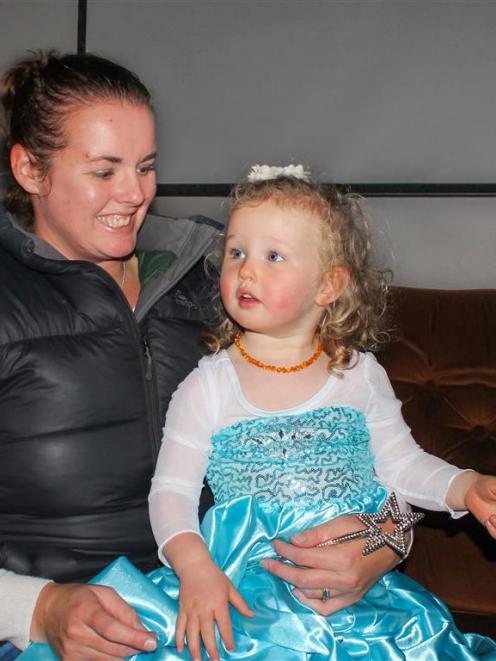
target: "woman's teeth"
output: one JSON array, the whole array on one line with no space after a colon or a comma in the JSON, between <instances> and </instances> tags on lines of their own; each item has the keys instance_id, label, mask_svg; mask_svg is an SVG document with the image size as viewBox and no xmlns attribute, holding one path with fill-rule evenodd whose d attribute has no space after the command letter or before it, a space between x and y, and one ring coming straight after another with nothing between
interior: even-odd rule
<instances>
[{"instance_id":1,"label":"woman's teeth","mask_svg":"<svg viewBox=\"0 0 496 661\"><path fill-rule=\"evenodd\" d=\"M105 215L97 216L97 220L101 223L111 228L117 228L126 226L130 224L131 220L131 216L127 215L125 216L114 214Z\"/></svg>"}]
</instances>

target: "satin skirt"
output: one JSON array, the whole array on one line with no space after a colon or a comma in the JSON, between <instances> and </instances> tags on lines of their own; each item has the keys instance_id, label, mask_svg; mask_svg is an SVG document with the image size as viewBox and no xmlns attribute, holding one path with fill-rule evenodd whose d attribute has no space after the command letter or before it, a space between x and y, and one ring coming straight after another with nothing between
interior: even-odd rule
<instances>
[{"instance_id":1,"label":"satin skirt","mask_svg":"<svg viewBox=\"0 0 496 661\"><path fill-rule=\"evenodd\" d=\"M287 505L268 508L249 495L212 508L202 522L202 533L215 561L225 572L257 615L247 619L231 608L236 651L227 653L219 638L219 651L221 660L277 661L328 661L354 659L385 661L412 661L496 659L496 641L474 634L463 634L457 629L447 608L437 597L397 570L387 574L355 605L325 618L299 602L293 595L291 586L260 567L261 559L276 556L271 543L276 538L288 539L291 535L345 513L332 507L318 514ZM188 650L179 655L174 644L175 621L177 616L179 584L172 570L165 567L144 575L125 558L119 558L90 582L113 587L136 609L144 625L158 634L158 649L154 652L130 657L138 661L190 660ZM24 661L56 661L57 657L47 645L33 644L18 658ZM370 502L366 508L370 511L378 510L381 504ZM363 511L362 504L355 511ZM205 651L203 659L209 659Z\"/></svg>"}]
</instances>

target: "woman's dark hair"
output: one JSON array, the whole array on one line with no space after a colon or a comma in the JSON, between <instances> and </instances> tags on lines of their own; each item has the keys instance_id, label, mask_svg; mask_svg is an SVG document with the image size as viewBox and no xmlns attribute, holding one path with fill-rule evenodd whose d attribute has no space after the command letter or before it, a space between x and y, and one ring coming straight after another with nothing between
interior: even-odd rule
<instances>
[{"instance_id":1,"label":"woman's dark hair","mask_svg":"<svg viewBox=\"0 0 496 661\"><path fill-rule=\"evenodd\" d=\"M52 154L66 146L66 137L64 133L64 121L66 113L81 105L86 105L99 101L118 100L151 107L150 94L139 78L127 69L109 60L90 54L71 54L61 55L54 51L34 53L32 57L19 62L6 71L0 83L0 100L3 107L2 133L5 139L5 145L8 155L14 143L23 145L35 160L42 175L48 171ZM4 204L28 230L33 224L33 211L29 194L12 178L5 195Z\"/></svg>"}]
</instances>

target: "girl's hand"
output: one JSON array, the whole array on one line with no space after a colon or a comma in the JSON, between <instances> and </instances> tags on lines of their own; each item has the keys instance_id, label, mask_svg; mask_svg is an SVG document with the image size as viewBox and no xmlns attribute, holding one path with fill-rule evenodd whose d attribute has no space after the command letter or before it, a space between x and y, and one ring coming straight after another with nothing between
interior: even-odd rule
<instances>
[{"instance_id":1,"label":"girl's hand","mask_svg":"<svg viewBox=\"0 0 496 661\"><path fill-rule=\"evenodd\" d=\"M316 548L317 544L328 539L363 529L363 524L359 522L356 516L346 515L310 529L292 538L292 545L277 539L273 545L278 554L295 564L289 564L273 559L265 559L262 564L270 572L295 586L294 594L303 603L322 615L326 616L358 602L369 589L386 573L394 568L400 561L398 555L389 548L384 548L364 557L362 552L365 542L360 540L334 546ZM324 602L322 598L324 589L329 590L329 598Z\"/></svg>"},{"instance_id":2,"label":"girl's hand","mask_svg":"<svg viewBox=\"0 0 496 661\"><path fill-rule=\"evenodd\" d=\"M477 519L484 525L491 536L496 539L496 477L475 474L476 477L468 488L465 497L465 502L466 506Z\"/></svg>"},{"instance_id":3,"label":"girl's hand","mask_svg":"<svg viewBox=\"0 0 496 661\"><path fill-rule=\"evenodd\" d=\"M201 639L211 659L220 659L215 634L215 623L227 650L234 650L234 645L231 621L228 604L232 604L242 615L250 617L254 615L244 600L223 572L210 560L202 559L188 565L187 570L182 572L180 576L179 615L176 624L176 646L180 654L184 649L185 636L192 659L200 661L201 657L200 644Z\"/></svg>"}]
</instances>

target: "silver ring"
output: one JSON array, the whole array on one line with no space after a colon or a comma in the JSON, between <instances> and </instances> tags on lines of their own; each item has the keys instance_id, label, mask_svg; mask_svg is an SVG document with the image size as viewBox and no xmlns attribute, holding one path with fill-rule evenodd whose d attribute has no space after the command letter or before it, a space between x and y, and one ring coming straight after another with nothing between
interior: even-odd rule
<instances>
[{"instance_id":1,"label":"silver ring","mask_svg":"<svg viewBox=\"0 0 496 661\"><path fill-rule=\"evenodd\" d=\"M325 603L326 602L330 599L330 593L331 595L330 589L326 588L322 590L324 591L323 592L321 600Z\"/></svg>"}]
</instances>

